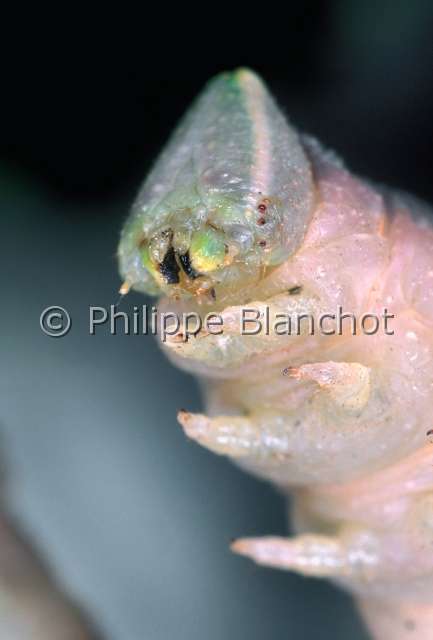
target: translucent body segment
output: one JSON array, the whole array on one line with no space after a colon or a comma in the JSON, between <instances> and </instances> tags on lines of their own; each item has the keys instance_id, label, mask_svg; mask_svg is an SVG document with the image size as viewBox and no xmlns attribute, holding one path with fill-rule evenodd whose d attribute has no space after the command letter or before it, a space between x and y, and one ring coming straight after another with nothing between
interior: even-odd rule
<instances>
[{"instance_id":1,"label":"translucent body segment","mask_svg":"<svg viewBox=\"0 0 433 640\"><path fill-rule=\"evenodd\" d=\"M293 484L324 483L334 478L347 477L359 471L368 462L378 464L381 446L373 457L366 446L371 442L386 442L393 429L391 419L384 423L381 434L377 433L378 425L387 414L391 414L392 395L385 396L378 388L376 379L371 382L368 369L356 363L325 363L311 364L308 369L322 372L332 370L337 379L320 384L315 380L311 381L306 393L299 396L300 406L285 409L263 408L239 415L217 415L213 417L185 412L181 412L178 417L187 435L214 452L230 456L244 468L284 486ZM348 370L352 373L339 382L338 377L342 370ZM291 383L281 371L282 385Z\"/></svg>"},{"instance_id":2,"label":"translucent body segment","mask_svg":"<svg viewBox=\"0 0 433 640\"><path fill-rule=\"evenodd\" d=\"M177 335L168 338L165 346L177 360L186 358L194 363L202 362L206 365L220 369L230 366L241 366L253 356L258 355L266 350L287 344L287 334L285 316L291 316L293 328L297 327L296 320L297 316L303 314L307 317L314 313L320 313L322 301L316 297L303 296L298 299L286 294L280 294L265 301L254 300L246 305L228 306L220 312L221 332L212 333L206 330L206 326L191 340L179 340ZM299 333L304 336L309 330L309 324L307 320L299 323ZM185 335L187 329L181 324L178 334ZM284 314L283 318L279 319L279 315ZM277 331L272 330L277 325Z\"/></svg>"}]
</instances>

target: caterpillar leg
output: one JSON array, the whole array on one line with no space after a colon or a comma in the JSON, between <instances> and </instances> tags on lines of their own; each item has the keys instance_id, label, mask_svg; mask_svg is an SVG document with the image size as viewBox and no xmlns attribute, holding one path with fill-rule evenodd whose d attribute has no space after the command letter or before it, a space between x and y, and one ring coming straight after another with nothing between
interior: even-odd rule
<instances>
[{"instance_id":1,"label":"caterpillar leg","mask_svg":"<svg viewBox=\"0 0 433 640\"><path fill-rule=\"evenodd\" d=\"M285 420L281 420L278 415L271 413L257 414L253 413L249 416L225 416L209 417L203 414L194 414L181 410L178 414L178 419L187 436L214 452L237 459L241 458L258 462L262 460L264 462L274 464L284 463L295 446L294 435L291 430L291 425ZM295 421L292 416L291 421Z\"/></svg>"},{"instance_id":2,"label":"caterpillar leg","mask_svg":"<svg viewBox=\"0 0 433 640\"><path fill-rule=\"evenodd\" d=\"M231 545L231 549L235 552L250 558L258 564L288 570L292 570L307 576L322 577L343 577L362 576L365 580L374 573L380 561L373 538L367 533L356 532L348 535L330 536L315 534L304 534L292 538L272 537L246 538L237 540Z\"/></svg>"},{"instance_id":3,"label":"caterpillar leg","mask_svg":"<svg viewBox=\"0 0 433 640\"><path fill-rule=\"evenodd\" d=\"M256 423L248 417L236 416L223 416L211 418L201 414L196 414L180 411L178 415L178 419L188 437L192 438L204 446L217 453L237 457L248 456L261 447L266 446L266 441L259 432Z\"/></svg>"},{"instance_id":4,"label":"caterpillar leg","mask_svg":"<svg viewBox=\"0 0 433 640\"><path fill-rule=\"evenodd\" d=\"M329 362L306 364L296 368L289 368L285 370L286 374L293 378L313 381L318 384L318 389L324 391L322 395L324 400L328 399L338 408L348 412L357 412L363 409L367 403L370 395L371 386L370 379L370 369L362 364L351 362Z\"/></svg>"}]
</instances>

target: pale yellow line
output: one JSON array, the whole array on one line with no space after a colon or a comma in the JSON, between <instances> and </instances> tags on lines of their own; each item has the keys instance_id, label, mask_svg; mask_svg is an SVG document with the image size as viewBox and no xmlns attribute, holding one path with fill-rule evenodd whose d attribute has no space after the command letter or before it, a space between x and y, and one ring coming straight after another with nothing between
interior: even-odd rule
<instances>
[{"instance_id":1,"label":"pale yellow line","mask_svg":"<svg viewBox=\"0 0 433 640\"><path fill-rule=\"evenodd\" d=\"M241 70L238 75L239 84L245 94L246 104L252 123L254 143L254 153L255 159L251 178L253 191L261 191L265 196L268 192L271 179L270 173L272 152L271 148L269 124L265 109L265 89L259 79L253 74L246 70Z\"/></svg>"}]
</instances>

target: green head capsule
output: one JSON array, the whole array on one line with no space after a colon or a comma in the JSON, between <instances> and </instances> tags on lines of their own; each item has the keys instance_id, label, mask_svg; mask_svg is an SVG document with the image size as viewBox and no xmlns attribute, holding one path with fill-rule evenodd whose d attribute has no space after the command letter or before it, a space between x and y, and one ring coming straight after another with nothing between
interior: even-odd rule
<instances>
[{"instance_id":1,"label":"green head capsule","mask_svg":"<svg viewBox=\"0 0 433 640\"><path fill-rule=\"evenodd\" d=\"M190 109L164 149L138 195L122 234L119 250L120 271L129 285L149 293L182 294L194 295L206 288L227 290L234 294L261 277L265 268L278 265L294 252L301 243L312 212L313 189L310 165L297 135L278 108L260 79L250 71L242 69L222 74L211 81Z\"/></svg>"}]
</instances>

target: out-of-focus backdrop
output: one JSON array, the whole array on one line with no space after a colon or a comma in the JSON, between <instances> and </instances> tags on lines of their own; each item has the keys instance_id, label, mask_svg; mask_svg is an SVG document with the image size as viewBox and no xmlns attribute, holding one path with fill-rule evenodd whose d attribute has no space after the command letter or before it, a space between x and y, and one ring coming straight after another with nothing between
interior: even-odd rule
<instances>
[{"instance_id":1,"label":"out-of-focus backdrop","mask_svg":"<svg viewBox=\"0 0 433 640\"><path fill-rule=\"evenodd\" d=\"M64 584L82 601L110 640L222 640L302 639L365 640L366 635L347 597L326 583L257 567L227 551L230 539L239 535L282 534L287 530L284 500L269 486L241 473L226 461L186 441L174 417L178 408L198 409L201 400L195 380L168 365L151 336L109 336L107 328L88 334L88 305L106 306L117 301L118 280L115 256L119 230L142 178L179 117L210 76L222 70L246 64L261 73L293 122L338 151L355 171L433 201L433 67L432 62L433 6L431 2L299 2L292 7L251 6L237 25L233 7L206 5L196 9L161 7L159 15L143 6L139 15L110 13L106 7L97 17L64 15L46 17L22 15L3 61L0 156L1 266L0 439L9 505ZM49 339L39 329L39 313L50 304L67 307L73 319L71 332L63 339ZM124 311L147 300L133 293L123 303Z\"/></svg>"}]
</instances>

